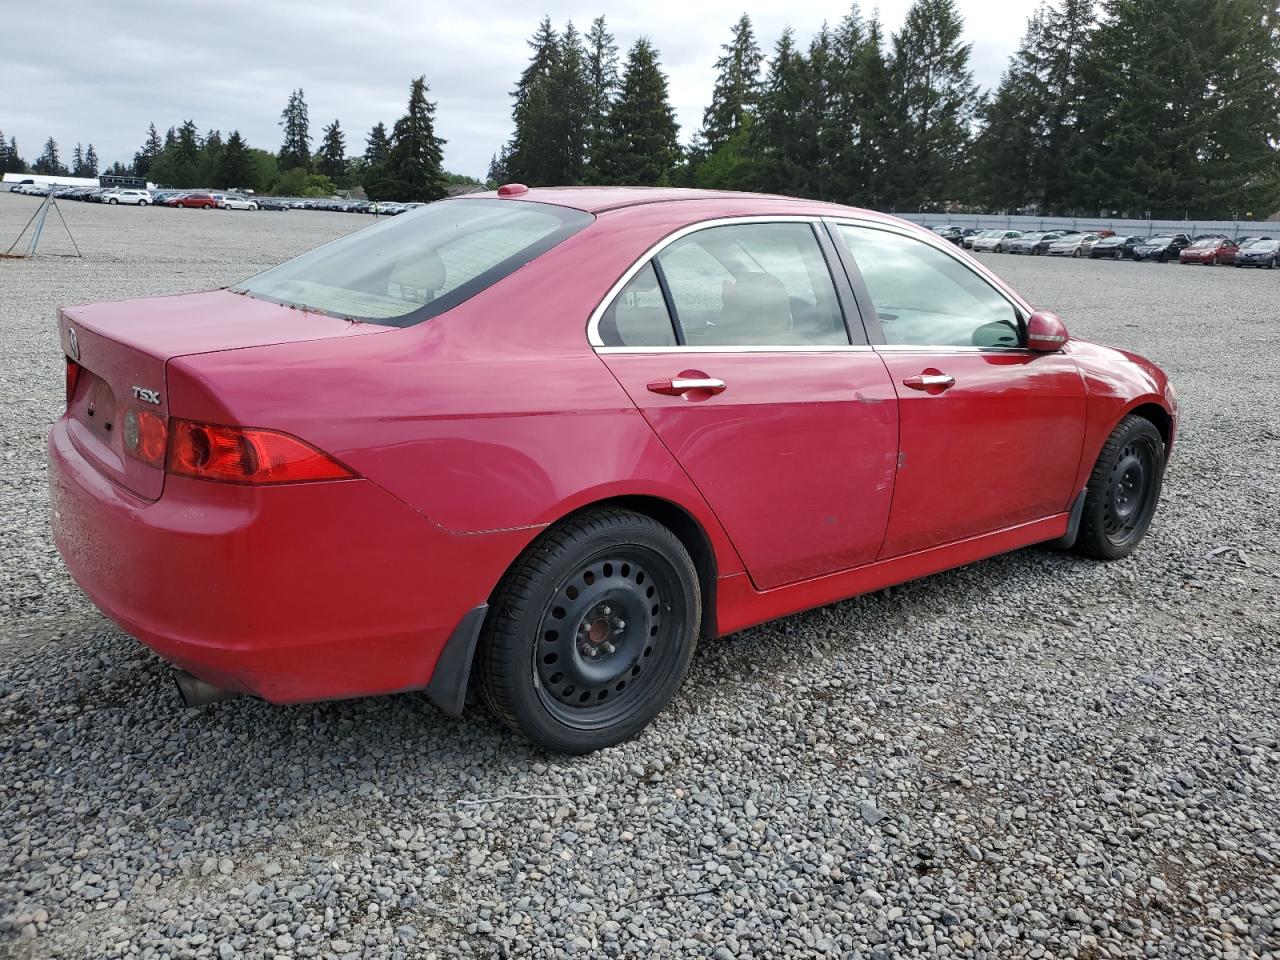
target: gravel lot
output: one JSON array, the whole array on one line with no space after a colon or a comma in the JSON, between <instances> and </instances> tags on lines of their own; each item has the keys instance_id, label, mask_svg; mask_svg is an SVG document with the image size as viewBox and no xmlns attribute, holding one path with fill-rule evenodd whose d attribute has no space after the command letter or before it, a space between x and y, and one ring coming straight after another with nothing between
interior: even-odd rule
<instances>
[{"instance_id":1,"label":"gravel lot","mask_svg":"<svg viewBox=\"0 0 1280 960\"><path fill-rule=\"evenodd\" d=\"M371 221L358 215L141 209L62 204L86 259L0 262L0 765L0 957L260 957L613 956L704 957L1280 957L1280 559L1275 536L1280 448L1280 272L986 256L1038 305L1061 311L1075 334L1138 350L1169 369L1183 399L1182 433L1152 535L1133 559L1106 566L1035 548L705 644L677 701L638 742L570 761L536 754L476 707L456 723L415 695L287 708L240 700L195 711L181 710L162 662L100 617L66 576L47 533L43 440L62 405L63 368L52 318L57 304L220 286ZM27 218L36 201L0 193L0 250ZM65 249L55 220L47 250Z\"/></svg>"}]
</instances>

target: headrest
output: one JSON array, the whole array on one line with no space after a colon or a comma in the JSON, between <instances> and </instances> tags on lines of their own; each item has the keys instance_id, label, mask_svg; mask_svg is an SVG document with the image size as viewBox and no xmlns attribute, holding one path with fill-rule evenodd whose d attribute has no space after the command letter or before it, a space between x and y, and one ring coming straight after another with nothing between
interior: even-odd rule
<instances>
[{"instance_id":1,"label":"headrest","mask_svg":"<svg viewBox=\"0 0 1280 960\"><path fill-rule=\"evenodd\" d=\"M388 281L401 287L400 295L407 299L415 299L424 303L432 300L444 285L446 278L446 269L443 261L437 252L432 250L403 253L393 267Z\"/></svg>"}]
</instances>

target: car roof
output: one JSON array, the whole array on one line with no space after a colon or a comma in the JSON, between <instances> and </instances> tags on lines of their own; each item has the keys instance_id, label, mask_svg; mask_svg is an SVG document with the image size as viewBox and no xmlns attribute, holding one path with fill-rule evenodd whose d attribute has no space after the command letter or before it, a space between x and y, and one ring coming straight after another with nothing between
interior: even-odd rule
<instances>
[{"instance_id":1,"label":"car roof","mask_svg":"<svg viewBox=\"0 0 1280 960\"><path fill-rule=\"evenodd\" d=\"M593 214L640 206L673 205L691 201L702 201L691 219L699 220L723 216L741 216L779 214L845 216L855 213L859 218L898 223L897 218L850 206L769 194L663 187L607 186L603 187L535 187L514 196L501 197L499 193L492 191L467 194L453 199L463 200L500 198L505 200L539 202L569 207Z\"/></svg>"}]
</instances>

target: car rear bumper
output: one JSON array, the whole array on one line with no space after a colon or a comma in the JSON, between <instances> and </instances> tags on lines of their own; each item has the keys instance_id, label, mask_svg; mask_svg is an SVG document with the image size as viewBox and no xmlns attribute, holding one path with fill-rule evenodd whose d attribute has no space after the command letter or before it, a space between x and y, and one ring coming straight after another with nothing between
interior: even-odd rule
<instances>
[{"instance_id":1,"label":"car rear bumper","mask_svg":"<svg viewBox=\"0 0 1280 960\"><path fill-rule=\"evenodd\" d=\"M469 536L449 534L372 482L364 479L248 488L169 475L159 501L144 501L105 478L72 446L64 418L50 432L48 451L54 540L74 579L103 613L166 660L213 685L283 704L427 688L445 645L470 611L484 603L504 568L533 534L528 531Z\"/></svg>"}]
</instances>

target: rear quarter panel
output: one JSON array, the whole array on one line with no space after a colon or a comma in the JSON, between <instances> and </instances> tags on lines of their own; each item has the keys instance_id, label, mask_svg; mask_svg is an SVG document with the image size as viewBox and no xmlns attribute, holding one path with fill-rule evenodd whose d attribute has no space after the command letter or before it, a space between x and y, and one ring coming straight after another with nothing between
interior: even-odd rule
<instances>
[{"instance_id":1,"label":"rear quarter panel","mask_svg":"<svg viewBox=\"0 0 1280 960\"><path fill-rule=\"evenodd\" d=\"M611 223L606 214L580 234L443 316L378 336L288 344L184 357L169 361L170 407L175 416L285 430L328 452L450 532L464 534L543 527L582 506L610 497L646 495L678 503L700 523L714 548L721 577L742 571L741 563L710 508L585 339L587 318L615 280L646 248L674 227L658 207L651 214L639 209Z\"/></svg>"}]
</instances>

